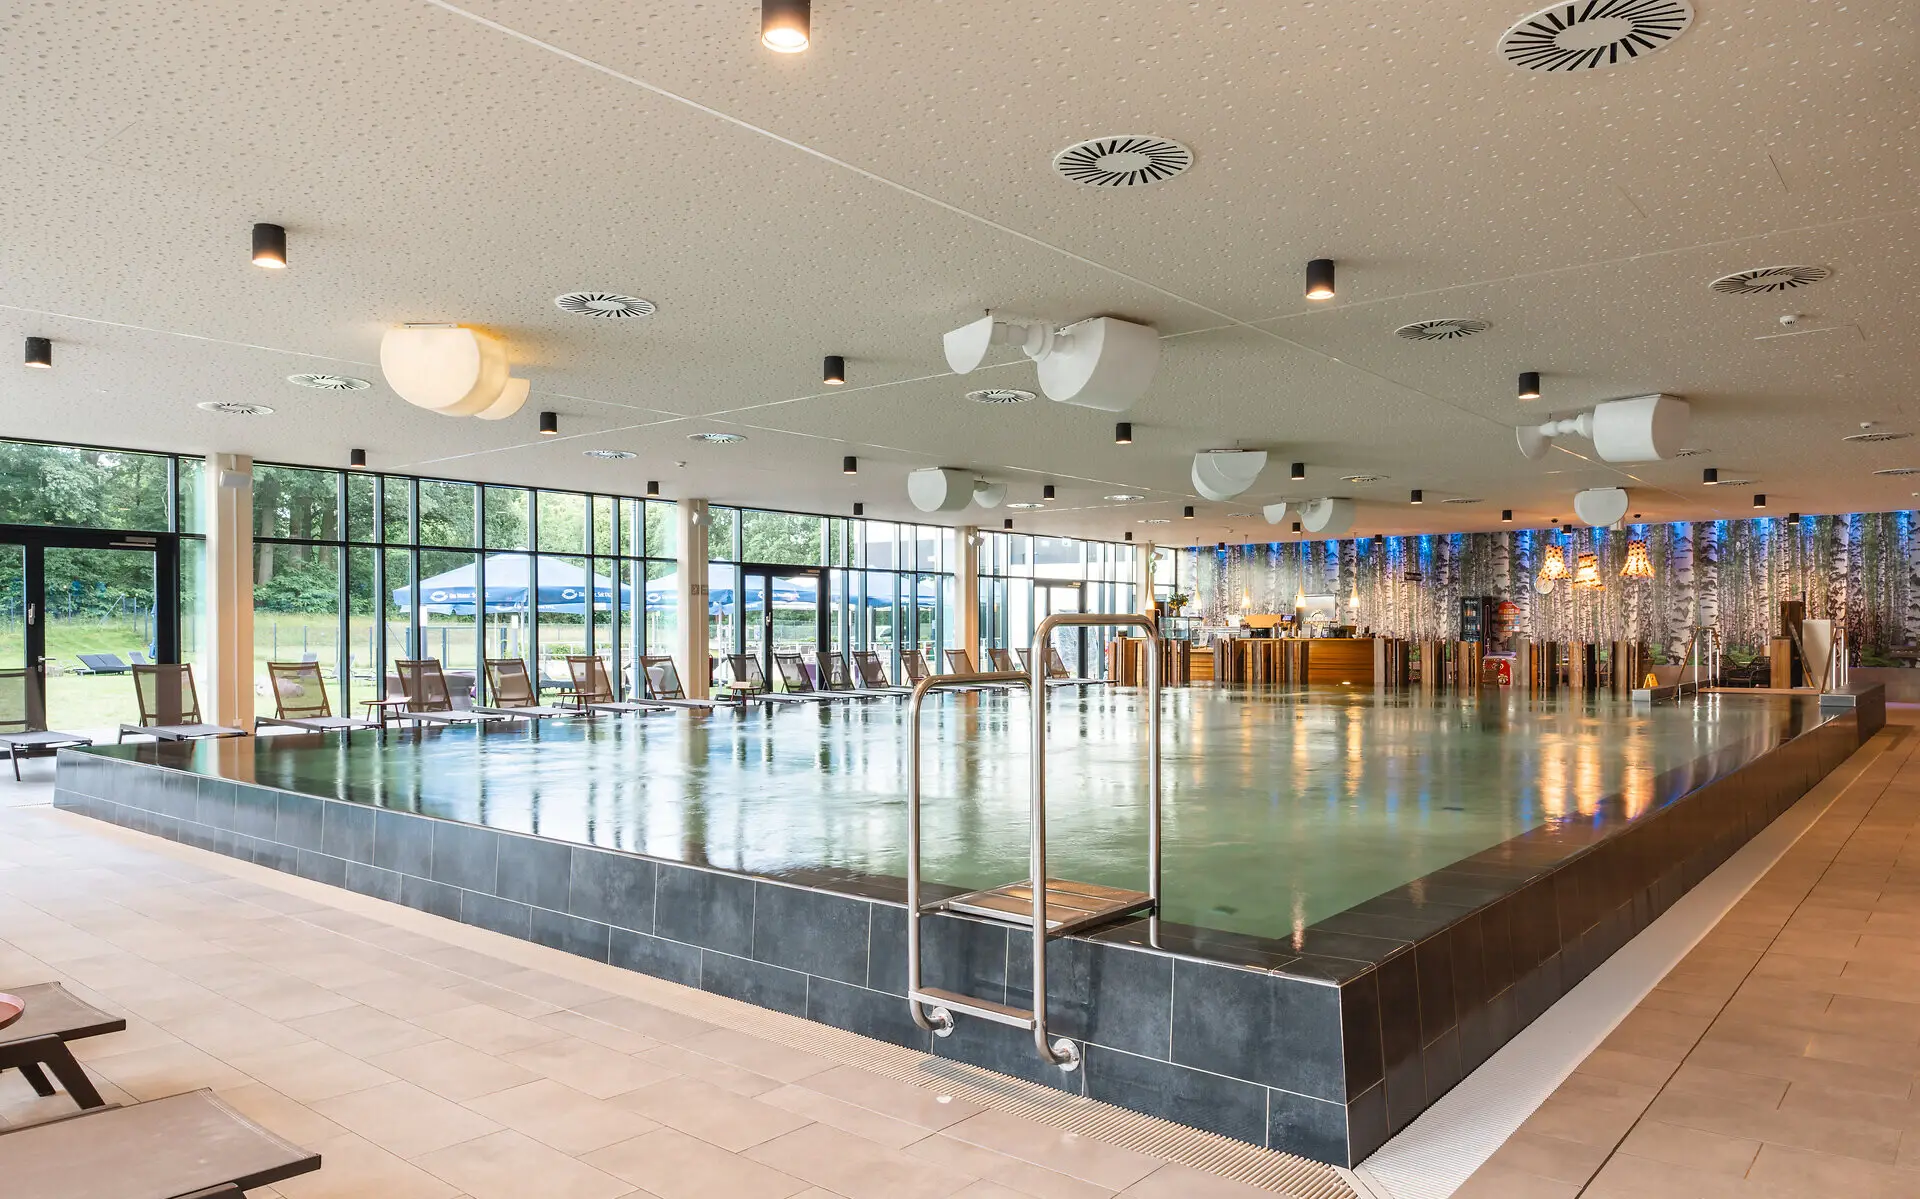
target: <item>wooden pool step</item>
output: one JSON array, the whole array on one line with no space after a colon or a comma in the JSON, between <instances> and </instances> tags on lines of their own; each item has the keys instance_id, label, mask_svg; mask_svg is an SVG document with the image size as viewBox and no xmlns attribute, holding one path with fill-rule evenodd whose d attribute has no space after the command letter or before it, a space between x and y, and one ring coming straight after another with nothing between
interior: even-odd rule
<instances>
[{"instance_id":1,"label":"wooden pool step","mask_svg":"<svg viewBox=\"0 0 1920 1199\"><path fill-rule=\"evenodd\" d=\"M1046 884L1047 933L1053 936L1064 935L1153 907L1153 898L1144 892L1049 877ZM934 906L938 909L1009 924L1031 926L1033 911L1033 892L1031 879L953 897Z\"/></svg>"}]
</instances>

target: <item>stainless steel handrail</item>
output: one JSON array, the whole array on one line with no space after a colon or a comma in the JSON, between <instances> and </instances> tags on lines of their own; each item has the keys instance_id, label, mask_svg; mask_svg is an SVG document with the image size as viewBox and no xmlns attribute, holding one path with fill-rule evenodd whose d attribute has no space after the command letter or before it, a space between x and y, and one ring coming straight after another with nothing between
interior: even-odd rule
<instances>
[{"instance_id":1,"label":"stainless steel handrail","mask_svg":"<svg viewBox=\"0 0 1920 1199\"><path fill-rule=\"evenodd\" d=\"M1046 1021L1047 980L1046 970L1046 785L1045 764L1048 637L1056 627L1139 627L1149 641L1147 693L1148 717L1149 872L1148 893L1157 919L1161 896L1161 672L1162 638L1150 617L1129 614L1064 613L1047 616L1036 631L1030 653L1033 707L1030 874L1033 900L1032 953L1033 1037L1042 1058L1068 1071L1080 1065L1080 1050L1068 1037L1049 1044Z\"/></svg>"}]
</instances>

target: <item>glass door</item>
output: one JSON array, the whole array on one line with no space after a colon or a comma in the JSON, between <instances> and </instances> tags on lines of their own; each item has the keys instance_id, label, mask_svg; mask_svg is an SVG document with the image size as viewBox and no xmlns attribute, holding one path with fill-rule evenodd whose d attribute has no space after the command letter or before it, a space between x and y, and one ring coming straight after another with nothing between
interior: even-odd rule
<instances>
[{"instance_id":1,"label":"glass door","mask_svg":"<svg viewBox=\"0 0 1920 1199\"><path fill-rule=\"evenodd\" d=\"M742 569L744 583L742 612L743 652L755 656L775 690L785 690L773 656L798 653L807 668L816 666L815 652L830 644L829 605L823 570L749 566ZM823 686L824 680L814 679L813 686Z\"/></svg>"},{"instance_id":2,"label":"glass door","mask_svg":"<svg viewBox=\"0 0 1920 1199\"><path fill-rule=\"evenodd\" d=\"M161 620L158 556L154 548L106 548L47 546L42 560L42 649L47 720L51 727L80 731L112 729L123 723L139 723L139 711L131 672L133 666L161 660Z\"/></svg>"},{"instance_id":3,"label":"glass door","mask_svg":"<svg viewBox=\"0 0 1920 1199\"><path fill-rule=\"evenodd\" d=\"M1034 585L1034 628L1051 615L1059 613L1078 613L1084 611L1081 585L1035 581ZM1079 627L1063 627L1052 630L1052 641L1070 675L1077 678L1089 677L1086 668L1086 629Z\"/></svg>"},{"instance_id":4,"label":"glass door","mask_svg":"<svg viewBox=\"0 0 1920 1199\"><path fill-rule=\"evenodd\" d=\"M29 623L38 620L37 603L29 601L27 579L28 546L15 543L0 543L0 671L25 671L31 660L28 655ZM43 722L37 718L41 681L38 671L32 671L21 683L10 679L0 686L0 732L26 731Z\"/></svg>"}]
</instances>

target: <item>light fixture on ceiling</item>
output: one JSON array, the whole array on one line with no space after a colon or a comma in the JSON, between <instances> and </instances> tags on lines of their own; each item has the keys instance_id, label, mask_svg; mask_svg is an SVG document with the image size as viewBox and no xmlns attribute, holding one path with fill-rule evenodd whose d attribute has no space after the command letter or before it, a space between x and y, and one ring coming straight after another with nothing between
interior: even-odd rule
<instances>
[{"instance_id":1,"label":"light fixture on ceiling","mask_svg":"<svg viewBox=\"0 0 1920 1199\"><path fill-rule=\"evenodd\" d=\"M1752 506L1756 509L1763 509L1767 506L1765 493L1757 493L1753 495Z\"/></svg>"},{"instance_id":2,"label":"light fixture on ceiling","mask_svg":"<svg viewBox=\"0 0 1920 1199\"><path fill-rule=\"evenodd\" d=\"M762 16L761 43L768 49L781 53L796 53L806 50L810 44L810 0L762 0Z\"/></svg>"},{"instance_id":3,"label":"light fixture on ceiling","mask_svg":"<svg viewBox=\"0 0 1920 1199\"><path fill-rule=\"evenodd\" d=\"M1302 481L1306 479L1306 464L1302 462L1296 462L1291 464L1290 477L1292 481Z\"/></svg>"},{"instance_id":4,"label":"light fixture on ceiling","mask_svg":"<svg viewBox=\"0 0 1920 1199\"><path fill-rule=\"evenodd\" d=\"M822 384L829 386L843 386L846 380L845 356L837 355L829 355L824 358Z\"/></svg>"},{"instance_id":5,"label":"light fixture on ceiling","mask_svg":"<svg viewBox=\"0 0 1920 1199\"><path fill-rule=\"evenodd\" d=\"M42 369L50 369L53 364L52 341L46 337L30 336L25 339L24 365L31 368Z\"/></svg>"},{"instance_id":6,"label":"light fixture on ceiling","mask_svg":"<svg viewBox=\"0 0 1920 1199\"><path fill-rule=\"evenodd\" d=\"M1008 530L1012 530L1014 527L1014 519L1009 517L1003 519L1003 529Z\"/></svg>"},{"instance_id":7,"label":"light fixture on ceiling","mask_svg":"<svg viewBox=\"0 0 1920 1199\"><path fill-rule=\"evenodd\" d=\"M1291 531L1296 534L1302 532L1302 522L1298 521L1291 522Z\"/></svg>"},{"instance_id":8,"label":"light fixture on ceiling","mask_svg":"<svg viewBox=\"0 0 1920 1199\"><path fill-rule=\"evenodd\" d=\"M1635 539L1628 542L1625 561L1620 573L1621 577L1650 579L1654 577L1654 570L1648 553L1647 544L1644 540Z\"/></svg>"},{"instance_id":9,"label":"light fixture on ceiling","mask_svg":"<svg viewBox=\"0 0 1920 1199\"><path fill-rule=\"evenodd\" d=\"M645 494L646 498L659 498L660 494L660 483L656 480L650 480L646 483Z\"/></svg>"},{"instance_id":10,"label":"light fixture on ceiling","mask_svg":"<svg viewBox=\"0 0 1920 1199\"><path fill-rule=\"evenodd\" d=\"M721 445L732 445L742 443L747 440L745 436L737 433L713 431L690 434L688 439L704 444Z\"/></svg>"},{"instance_id":11,"label":"light fixture on ceiling","mask_svg":"<svg viewBox=\"0 0 1920 1199\"><path fill-rule=\"evenodd\" d=\"M1133 445L1133 425L1129 422L1117 422L1115 433L1115 445Z\"/></svg>"},{"instance_id":12,"label":"light fixture on ceiling","mask_svg":"<svg viewBox=\"0 0 1920 1199\"><path fill-rule=\"evenodd\" d=\"M252 228L251 242L252 246L251 260L254 265L268 269L284 269L287 265L287 252L286 231L283 226L267 223L255 223Z\"/></svg>"},{"instance_id":13,"label":"light fixture on ceiling","mask_svg":"<svg viewBox=\"0 0 1920 1199\"><path fill-rule=\"evenodd\" d=\"M1801 519L1801 514L1797 512L1793 512L1788 514L1787 520L1791 523L1796 523Z\"/></svg>"},{"instance_id":14,"label":"light fixture on ceiling","mask_svg":"<svg viewBox=\"0 0 1920 1199\"><path fill-rule=\"evenodd\" d=\"M1226 548L1226 544L1223 540L1217 543L1216 548L1218 552L1224 552Z\"/></svg>"},{"instance_id":15,"label":"light fixture on ceiling","mask_svg":"<svg viewBox=\"0 0 1920 1199\"><path fill-rule=\"evenodd\" d=\"M858 458L850 455L843 457L842 473L845 475L856 475L858 472Z\"/></svg>"},{"instance_id":16,"label":"light fixture on ceiling","mask_svg":"<svg viewBox=\"0 0 1920 1199\"><path fill-rule=\"evenodd\" d=\"M864 502L855 502L853 506L853 516L860 517L864 516Z\"/></svg>"},{"instance_id":17,"label":"light fixture on ceiling","mask_svg":"<svg viewBox=\"0 0 1920 1199\"><path fill-rule=\"evenodd\" d=\"M1333 259L1320 258L1312 260L1307 264L1305 296L1308 300L1323 301L1335 298L1335 264Z\"/></svg>"},{"instance_id":18,"label":"light fixture on ceiling","mask_svg":"<svg viewBox=\"0 0 1920 1199\"><path fill-rule=\"evenodd\" d=\"M1717 468L1704 468L1702 474L1702 481L1703 485L1712 486L1718 484L1718 473Z\"/></svg>"},{"instance_id":19,"label":"light fixture on ceiling","mask_svg":"<svg viewBox=\"0 0 1920 1199\"><path fill-rule=\"evenodd\" d=\"M1413 505L1420 505L1424 503L1423 494L1422 489L1411 489L1410 502Z\"/></svg>"},{"instance_id":20,"label":"light fixture on ceiling","mask_svg":"<svg viewBox=\"0 0 1920 1199\"><path fill-rule=\"evenodd\" d=\"M1501 518L1502 523L1512 523L1513 519L1513 510L1503 508Z\"/></svg>"},{"instance_id":21,"label":"light fixture on ceiling","mask_svg":"<svg viewBox=\"0 0 1920 1199\"><path fill-rule=\"evenodd\" d=\"M1184 506L1183 513L1183 518L1191 520L1195 518L1195 509L1193 505Z\"/></svg>"},{"instance_id":22,"label":"light fixture on ceiling","mask_svg":"<svg viewBox=\"0 0 1920 1199\"><path fill-rule=\"evenodd\" d=\"M515 414L528 398L528 381L511 378L504 343L486 333L454 324L417 323L389 329L382 337L380 358L383 375L391 388L410 404L447 416L471 416L494 421Z\"/></svg>"},{"instance_id":23,"label":"light fixture on ceiling","mask_svg":"<svg viewBox=\"0 0 1920 1199\"><path fill-rule=\"evenodd\" d=\"M1042 497L1043 500L1051 500L1055 499L1057 494L1055 485L1048 484L1043 486Z\"/></svg>"},{"instance_id":24,"label":"light fixture on ceiling","mask_svg":"<svg viewBox=\"0 0 1920 1199\"><path fill-rule=\"evenodd\" d=\"M1125 531L1123 534L1124 541L1129 542L1133 542L1133 535L1132 531Z\"/></svg>"},{"instance_id":25,"label":"light fixture on ceiling","mask_svg":"<svg viewBox=\"0 0 1920 1199\"><path fill-rule=\"evenodd\" d=\"M1597 553L1583 553L1578 556L1578 565L1572 580L1572 586L1593 590L1603 589L1605 585L1599 574Z\"/></svg>"},{"instance_id":26,"label":"light fixture on ceiling","mask_svg":"<svg viewBox=\"0 0 1920 1199\"><path fill-rule=\"evenodd\" d=\"M1533 401L1541 398L1541 375L1536 370L1519 373L1517 387L1517 399L1521 401Z\"/></svg>"},{"instance_id":27,"label":"light fixture on ceiling","mask_svg":"<svg viewBox=\"0 0 1920 1199\"><path fill-rule=\"evenodd\" d=\"M557 412L553 411L542 411L539 415L538 433L542 436L557 436L559 432Z\"/></svg>"},{"instance_id":28,"label":"light fixture on ceiling","mask_svg":"<svg viewBox=\"0 0 1920 1199\"><path fill-rule=\"evenodd\" d=\"M1372 538L1372 543L1377 546L1384 546L1385 540L1384 534L1376 533Z\"/></svg>"},{"instance_id":29,"label":"light fixture on ceiling","mask_svg":"<svg viewBox=\"0 0 1920 1199\"><path fill-rule=\"evenodd\" d=\"M364 469L368 466L366 449L361 448L354 448L349 450L349 468Z\"/></svg>"}]
</instances>

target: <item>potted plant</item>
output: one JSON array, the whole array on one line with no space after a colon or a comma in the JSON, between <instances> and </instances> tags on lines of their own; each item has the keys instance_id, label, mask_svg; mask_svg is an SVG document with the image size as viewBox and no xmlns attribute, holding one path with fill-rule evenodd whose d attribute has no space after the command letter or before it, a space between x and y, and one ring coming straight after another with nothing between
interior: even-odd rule
<instances>
[{"instance_id":1,"label":"potted plant","mask_svg":"<svg viewBox=\"0 0 1920 1199\"><path fill-rule=\"evenodd\" d=\"M1167 603L1169 611L1175 615L1180 615L1191 600L1191 597L1183 593L1176 592L1168 596Z\"/></svg>"}]
</instances>

